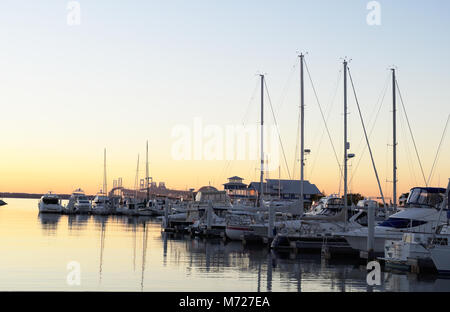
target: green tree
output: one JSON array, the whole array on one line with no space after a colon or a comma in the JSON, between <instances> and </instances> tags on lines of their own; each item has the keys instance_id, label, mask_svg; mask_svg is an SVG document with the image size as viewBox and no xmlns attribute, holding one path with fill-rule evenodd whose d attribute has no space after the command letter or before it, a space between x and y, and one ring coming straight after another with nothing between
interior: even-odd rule
<instances>
[{"instance_id":1,"label":"green tree","mask_svg":"<svg viewBox=\"0 0 450 312\"><path fill-rule=\"evenodd\" d=\"M353 204L355 205L361 200L365 199L365 197L358 193L351 193L347 194L347 205L349 206ZM344 196L341 197L344 198Z\"/></svg>"}]
</instances>

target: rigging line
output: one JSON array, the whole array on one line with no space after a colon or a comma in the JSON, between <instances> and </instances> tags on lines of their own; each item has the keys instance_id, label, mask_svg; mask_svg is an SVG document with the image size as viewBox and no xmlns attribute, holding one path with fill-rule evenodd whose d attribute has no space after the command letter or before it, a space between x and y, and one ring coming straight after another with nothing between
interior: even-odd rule
<instances>
[{"instance_id":1,"label":"rigging line","mask_svg":"<svg viewBox=\"0 0 450 312\"><path fill-rule=\"evenodd\" d=\"M408 162L408 166L410 171L410 176L411 180L414 180L414 184L417 185L418 185L417 180L417 178L415 174L413 162L411 158L411 155L410 150L408 144L403 144L405 152L406 152ZM407 142L407 136L405 127L404 122L405 122L404 119L403 114L400 114L400 126L402 131L402 135L404 142Z\"/></svg>"},{"instance_id":2,"label":"rigging line","mask_svg":"<svg viewBox=\"0 0 450 312\"><path fill-rule=\"evenodd\" d=\"M304 60L305 67L307 71L310 82L312 86L312 87L317 103L318 104L321 115L323 121L333 150L340 172L340 176L341 180L343 176L342 170L340 165L339 160L336 153L336 149L335 148L328 128L327 123L324 116L323 111L320 104L316 90L314 86L310 72L306 61Z\"/></svg>"},{"instance_id":3,"label":"rigging line","mask_svg":"<svg viewBox=\"0 0 450 312\"><path fill-rule=\"evenodd\" d=\"M378 110L375 116L371 129L369 133L369 138L371 138L374 129L380 112L383 105L388 85L389 80L389 76L388 74L386 81L384 90L380 96L377 102L379 105ZM351 175L349 184L350 183L351 183L358 169L364 154L367 148L367 145L364 145L363 149L359 158L356 166ZM362 137L358 146L357 150L359 150L359 148L364 138L365 137ZM380 101L381 98L381 103Z\"/></svg>"},{"instance_id":4,"label":"rigging line","mask_svg":"<svg viewBox=\"0 0 450 312\"><path fill-rule=\"evenodd\" d=\"M241 123L245 130L246 125L246 121L248 117L251 106L251 105L254 100L259 83L259 79L255 79L255 86L251 95L249 102L248 102L246 110ZM229 167L232 161L233 160L227 160L222 169L220 172L220 176L218 178L227 174L228 167Z\"/></svg>"},{"instance_id":5,"label":"rigging line","mask_svg":"<svg viewBox=\"0 0 450 312\"><path fill-rule=\"evenodd\" d=\"M446 134L446 132L450 118L450 114L449 113L447 120L444 130L442 134L441 138L437 151L436 150L436 155L431 169L430 174L428 179L427 184L429 184L433 175L433 173L437 160L441 146Z\"/></svg>"},{"instance_id":6,"label":"rigging line","mask_svg":"<svg viewBox=\"0 0 450 312\"><path fill-rule=\"evenodd\" d=\"M370 115L371 117L368 123L368 124L372 124L371 129L369 133L369 138L370 138L374 129L377 120L381 109L383 105L388 86L389 82L390 75L388 74L383 88L380 94L376 103L375 110L378 105L378 109L375 115L375 117L373 121L372 119L374 115L373 111ZM357 148L358 154L361 151L361 156L362 155L363 155L367 146L364 143L363 147L362 152L361 149L362 144L364 140L364 136L362 135Z\"/></svg>"},{"instance_id":7,"label":"rigging line","mask_svg":"<svg viewBox=\"0 0 450 312\"><path fill-rule=\"evenodd\" d=\"M292 178L295 179L296 165L297 161L297 157L299 149L299 145L300 127L301 117L300 108L299 110L297 126L296 139L296 144L294 156L293 171Z\"/></svg>"},{"instance_id":8,"label":"rigging line","mask_svg":"<svg viewBox=\"0 0 450 312\"><path fill-rule=\"evenodd\" d=\"M389 154L388 143L386 143L385 166L385 176L386 174L385 183L385 190L388 190L388 182L387 175L389 171L390 173L389 162ZM389 142L389 138L387 138L387 142ZM388 194L391 195L392 195L392 193ZM392 203L392 200L391 201Z\"/></svg>"},{"instance_id":9,"label":"rigging line","mask_svg":"<svg viewBox=\"0 0 450 312\"><path fill-rule=\"evenodd\" d=\"M252 93L248 104L246 110L245 114L243 117L242 122L241 122L243 126L245 126L246 120L248 116L251 106L252 102L253 102L256 95L256 92L258 88L259 84L259 79L255 79L255 86Z\"/></svg>"},{"instance_id":10,"label":"rigging line","mask_svg":"<svg viewBox=\"0 0 450 312\"><path fill-rule=\"evenodd\" d=\"M428 185L425 176L422 164L420 159L415 141L411 128L409 120L404 104L397 78L395 81L398 92L401 102L402 106L406 119L410 134L412 139L416 154L419 164L424 182L426 185L427 187Z\"/></svg>"},{"instance_id":11,"label":"rigging line","mask_svg":"<svg viewBox=\"0 0 450 312\"><path fill-rule=\"evenodd\" d=\"M281 102L279 109L281 112L281 108L282 108L286 98L289 88L291 84L292 77L294 76L295 71L298 64L297 58L297 56L293 66L291 66L291 71L289 75L285 85L283 89L281 100L280 102ZM299 110L299 117L296 142L296 146L295 155L297 155L299 135L299 134L300 112ZM296 157L294 157L293 171L292 178L293 179L295 179L295 177Z\"/></svg>"},{"instance_id":12,"label":"rigging line","mask_svg":"<svg viewBox=\"0 0 450 312\"><path fill-rule=\"evenodd\" d=\"M338 76L334 93L330 104L329 107L325 108L325 113L326 113L328 109L328 113L326 119L328 123L328 121L332 111L340 84L340 82L342 78L342 69L340 69L338 73ZM325 134L325 130L323 127L322 131L318 146L317 147L312 166L311 165L310 172L310 177L312 177L318 157L321 146L322 146L323 138Z\"/></svg>"},{"instance_id":13,"label":"rigging line","mask_svg":"<svg viewBox=\"0 0 450 312\"><path fill-rule=\"evenodd\" d=\"M275 124L277 131L278 136L280 145L282 150L283 156L285 163L287 174L288 172L289 179L291 179L291 177L284 149L278 125L274 112L272 104L271 99L266 82L266 79L264 79L264 84L269 102L272 114Z\"/></svg>"},{"instance_id":14,"label":"rigging line","mask_svg":"<svg viewBox=\"0 0 450 312\"><path fill-rule=\"evenodd\" d=\"M297 60L294 63L293 67L292 65L291 71L286 82L285 87L284 85L282 96L280 101L279 110L280 112L283 105L284 103L291 84L290 84L294 75L298 62ZM297 57L295 58L297 59Z\"/></svg>"},{"instance_id":15,"label":"rigging line","mask_svg":"<svg viewBox=\"0 0 450 312\"><path fill-rule=\"evenodd\" d=\"M350 68L346 67L348 68L348 72L352 87L354 95L358 110L360 118L364 132L365 137L368 147L371 158L374 171L377 181L380 193L383 203L384 207L386 207L386 205L385 201L377 171L371 148L369 142L369 138L368 138L366 130L361 111L355 88L350 70Z\"/></svg>"}]
</instances>

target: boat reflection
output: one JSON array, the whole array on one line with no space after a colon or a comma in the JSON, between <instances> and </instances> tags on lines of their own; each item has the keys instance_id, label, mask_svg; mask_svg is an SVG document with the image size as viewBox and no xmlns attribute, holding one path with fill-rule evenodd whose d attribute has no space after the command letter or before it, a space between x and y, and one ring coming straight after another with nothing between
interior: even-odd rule
<instances>
[{"instance_id":1,"label":"boat reflection","mask_svg":"<svg viewBox=\"0 0 450 312\"><path fill-rule=\"evenodd\" d=\"M46 235L56 235L56 231L61 217L61 214L57 213L39 213L38 216L41 226L42 229Z\"/></svg>"}]
</instances>

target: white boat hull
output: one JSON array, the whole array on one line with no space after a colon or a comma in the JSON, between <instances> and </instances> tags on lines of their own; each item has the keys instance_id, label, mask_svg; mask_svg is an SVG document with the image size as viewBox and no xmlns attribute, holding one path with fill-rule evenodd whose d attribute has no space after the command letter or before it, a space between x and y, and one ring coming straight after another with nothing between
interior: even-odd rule
<instances>
[{"instance_id":1,"label":"white boat hull","mask_svg":"<svg viewBox=\"0 0 450 312\"><path fill-rule=\"evenodd\" d=\"M150 210L138 210L137 214L140 216L152 216L153 214L154 213Z\"/></svg>"},{"instance_id":2,"label":"white boat hull","mask_svg":"<svg viewBox=\"0 0 450 312\"><path fill-rule=\"evenodd\" d=\"M246 235L251 234L253 233L253 229L249 227L243 226L227 226L225 232L227 237L231 240L242 240L245 234Z\"/></svg>"},{"instance_id":3,"label":"white boat hull","mask_svg":"<svg viewBox=\"0 0 450 312\"><path fill-rule=\"evenodd\" d=\"M44 213L58 213L62 212L63 209L61 205L50 205L42 204L40 205L39 206L39 212Z\"/></svg>"},{"instance_id":4,"label":"white boat hull","mask_svg":"<svg viewBox=\"0 0 450 312\"><path fill-rule=\"evenodd\" d=\"M75 205L74 209L76 213L89 213L91 210L91 206L89 205L82 204L84 205L75 204Z\"/></svg>"},{"instance_id":5,"label":"white boat hull","mask_svg":"<svg viewBox=\"0 0 450 312\"><path fill-rule=\"evenodd\" d=\"M384 235L379 235L375 236L374 241L374 253L384 253L385 249L385 244L386 240L401 240L403 235L402 231L397 233L392 233ZM349 234L344 234L345 239L351 247L353 249L360 251L367 251L367 236L363 235Z\"/></svg>"},{"instance_id":6,"label":"white boat hull","mask_svg":"<svg viewBox=\"0 0 450 312\"><path fill-rule=\"evenodd\" d=\"M92 215L93 214L105 215L110 213L109 209L104 207L100 208L95 208L93 207L91 211Z\"/></svg>"},{"instance_id":7,"label":"white boat hull","mask_svg":"<svg viewBox=\"0 0 450 312\"><path fill-rule=\"evenodd\" d=\"M450 274L450 250L449 246L440 246L438 245L431 249L430 251L433 262L436 267L437 271L441 274Z\"/></svg>"}]
</instances>

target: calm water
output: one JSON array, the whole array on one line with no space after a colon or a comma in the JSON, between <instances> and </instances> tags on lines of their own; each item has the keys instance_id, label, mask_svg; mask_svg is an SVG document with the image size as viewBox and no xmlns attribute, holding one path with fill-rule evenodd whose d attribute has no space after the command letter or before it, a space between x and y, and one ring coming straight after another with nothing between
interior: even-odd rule
<instances>
[{"instance_id":1,"label":"calm water","mask_svg":"<svg viewBox=\"0 0 450 312\"><path fill-rule=\"evenodd\" d=\"M382 273L382 286L371 289L366 286L366 267L346 262L328 262L315 255L277 255L261 247L245 247L239 242L224 243L219 240L215 241L191 238L187 236L175 237L162 234L159 221L144 217L39 215L36 200L24 199L6 199L7 205L0 208L0 291L14 290L29 291L35 290L104 291L291 291L450 291L450 280L429 277L425 278L410 274L395 274L388 272ZM71 270L66 266L74 260L80 264L80 285L68 285L67 276Z\"/></svg>"}]
</instances>

